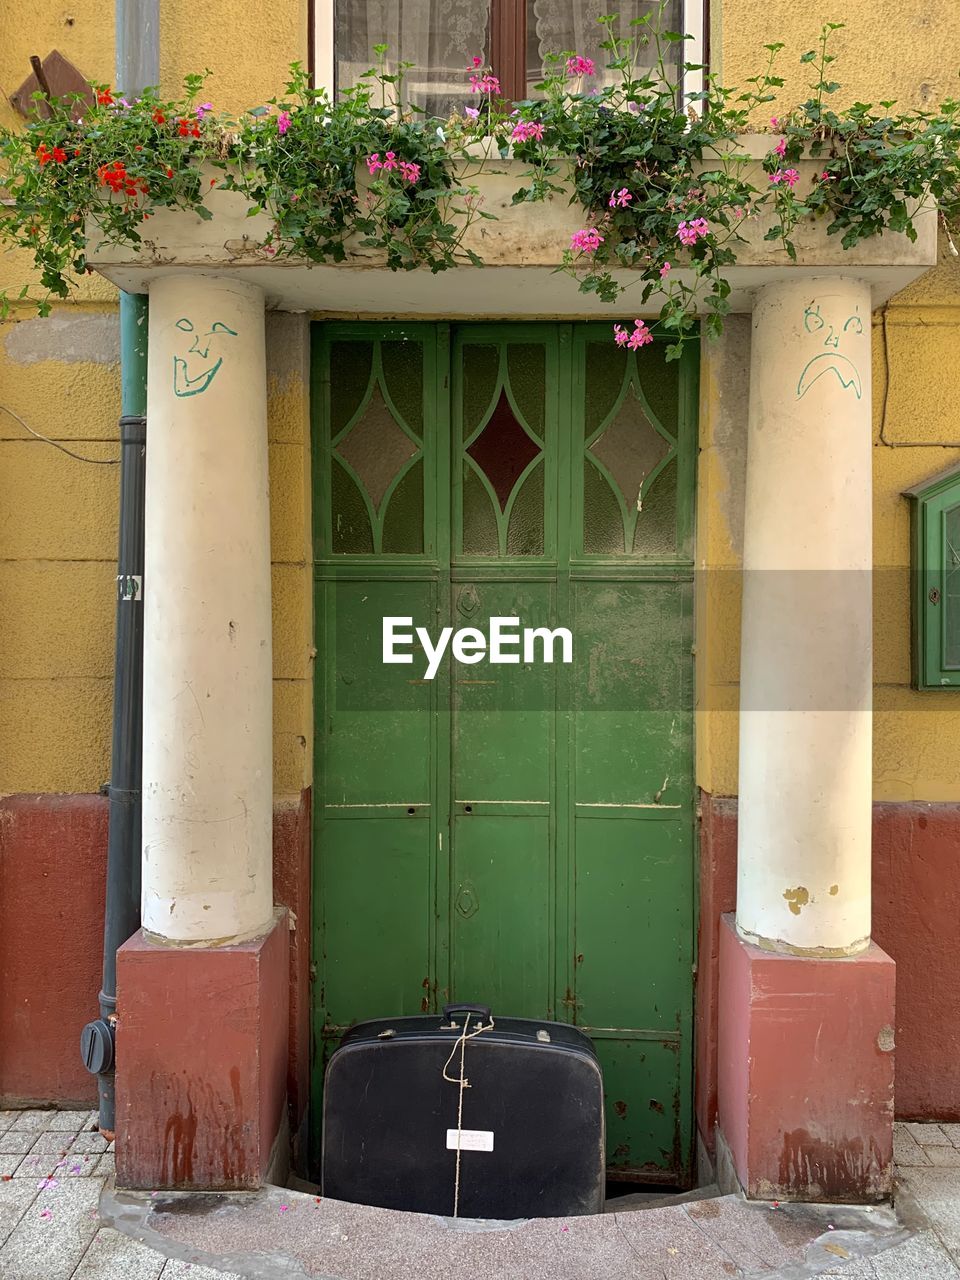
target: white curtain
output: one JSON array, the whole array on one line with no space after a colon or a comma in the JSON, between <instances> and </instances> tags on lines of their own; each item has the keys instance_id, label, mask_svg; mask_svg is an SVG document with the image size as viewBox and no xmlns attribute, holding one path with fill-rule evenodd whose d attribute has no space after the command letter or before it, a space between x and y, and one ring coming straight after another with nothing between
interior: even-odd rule
<instances>
[{"instance_id":1,"label":"white curtain","mask_svg":"<svg viewBox=\"0 0 960 1280\"><path fill-rule=\"evenodd\" d=\"M444 116L471 98L467 69L476 54L487 60L490 0L337 0L335 41L339 89L350 86L374 63L373 45L387 43L391 73L400 60L416 64L406 72L404 98L436 115Z\"/></svg>"},{"instance_id":2,"label":"white curtain","mask_svg":"<svg viewBox=\"0 0 960 1280\"><path fill-rule=\"evenodd\" d=\"M631 20L655 14L660 6L651 0L566 0L526 0L532 7L531 19L528 23L527 68L531 86L542 76L545 55L570 51L593 60L597 70L596 77L584 83L585 88L599 87L620 76L605 69L611 54L599 47L608 37L608 29L597 20L612 13L619 15L615 33L621 37L628 37L646 29L630 27ZM662 24L665 30L679 30L680 0L670 0L664 11ZM649 54L640 53L639 64L641 68L649 67L655 59ZM678 60L680 46L675 44L667 49Z\"/></svg>"}]
</instances>

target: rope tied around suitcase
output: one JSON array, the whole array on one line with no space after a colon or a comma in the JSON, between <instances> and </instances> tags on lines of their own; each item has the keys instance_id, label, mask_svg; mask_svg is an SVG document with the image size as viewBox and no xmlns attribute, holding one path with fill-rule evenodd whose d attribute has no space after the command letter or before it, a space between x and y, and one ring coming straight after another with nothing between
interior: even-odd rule
<instances>
[{"instance_id":1,"label":"rope tied around suitcase","mask_svg":"<svg viewBox=\"0 0 960 1280\"><path fill-rule=\"evenodd\" d=\"M442 1073L444 1080L459 1086L455 1175L453 1217L457 1218L459 1214L462 1118L464 1091L472 1086L465 1075L465 1050L467 1041L494 1027L494 1020L491 1015L488 1023L478 1025L473 1031L469 1031L471 1013L466 1013L463 1027L444 1065ZM460 1064L459 1077L454 1077L448 1074L448 1068L459 1047L460 1053Z\"/></svg>"}]
</instances>

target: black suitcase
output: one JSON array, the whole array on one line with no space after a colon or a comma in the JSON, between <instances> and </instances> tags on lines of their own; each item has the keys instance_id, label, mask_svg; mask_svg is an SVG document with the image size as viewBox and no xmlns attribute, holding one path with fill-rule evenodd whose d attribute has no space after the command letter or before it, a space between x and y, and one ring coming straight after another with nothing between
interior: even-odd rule
<instances>
[{"instance_id":1,"label":"black suitcase","mask_svg":"<svg viewBox=\"0 0 960 1280\"><path fill-rule=\"evenodd\" d=\"M324 1196L363 1204L449 1216L507 1219L601 1213L604 1205L605 1145L602 1074L588 1036L568 1024L493 1017L483 1005L448 1005L442 1017L422 1016L364 1022L351 1029L328 1061L323 1095L322 1186Z\"/></svg>"}]
</instances>

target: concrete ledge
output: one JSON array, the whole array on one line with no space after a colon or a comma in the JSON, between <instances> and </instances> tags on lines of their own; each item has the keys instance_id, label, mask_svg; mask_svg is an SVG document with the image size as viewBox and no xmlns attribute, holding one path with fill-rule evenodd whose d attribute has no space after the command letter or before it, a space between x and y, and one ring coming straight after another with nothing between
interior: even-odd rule
<instances>
[{"instance_id":1,"label":"concrete ledge","mask_svg":"<svg viewBox=\"0 0 960 1280\"><path fill-rule=\"evenodd\" d=\"M118 1186L169 1190L257 1188L263 1186L285 1114L289 1012L288 922L282 909L265 936L235 946L178 948L155 945L138 932L118 952L117 1105L116 1167Z\"/></svg>"},{"instance_id":2,"label":"concrete ledge","mask_svg":"<svg viewBox=\"0 0 960 1280\"><path fill-rule=\"evenodd\" d=\"M733 914L723 915L720 928L719 1040L719 1127L728 1145L738 1181L751 1199L873 1203L890 1198L893 1154L893 1124L895 964L875 943L860 955L834 960L769 953L738 938Z\"/></svg>"},{"instance_id":3,"label":"concrete ledge","mask_svg":"<svg viewBox=\"0 0 960 1280\"><path fill-rule=\"evenodd\" d=\"M147 293L152 279L185 272L235 272L264 290L268 307L334 316L456 316L586 318L638 315L639 302L630 294L610 304L578 292L575 282L556 272L573 232L584 226L586 215L568 182L564 192L541 202L512 205L512 194L527 182L528 162L494 159L478 174L474 165L465 180L481 192L484 210L495 215L497 221L479 220L468 227L462 244L480 255L485 267L463 266L434 275L425 269L403 272L387 270L383 252L363 247L355 236L342 263L315 264L292 257L274 258L273 247L263 243L273 224L267 212L247 218L249 202L240 194L212 188L204 200L212 218L160 207L152 216L140 246L105 243L95 220L87 225L89 263L120 288ZM763 239L775 220L770 212L743 221L736 263L725 272L731 286L729 301L733 312L750 312L755 291L776 278L815 278L838 273L856 276L871 285L872 305L878 307L937 262L937 215L932 206L916 215L917 242L892 231L842 250L839 236L827 236L827 220L806 219L794 231L798 262L793 265L779 243ZM743 176L761 190L769 186L761 161L774 142L768 134L738 139L737 152L745 157ZM798 162L800 195L809 188L823 162L805 159ZM615 268L612 274L623 285L637 282L639 272ZM672 278L695 283L680 254ZM663 299L656 291L641 312L658 315ZM718 168L719 160L704 159L702 170ZM571 161L560 160L559 186Z\"/></svg>"}]
</instances>

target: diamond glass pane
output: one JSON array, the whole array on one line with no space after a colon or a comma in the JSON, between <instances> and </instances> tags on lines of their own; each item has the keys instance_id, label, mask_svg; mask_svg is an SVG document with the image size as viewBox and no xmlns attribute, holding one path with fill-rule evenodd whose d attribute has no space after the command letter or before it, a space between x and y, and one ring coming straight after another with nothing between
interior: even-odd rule
<instances>
[{"instance_id":1,"label":"diamond glass pane","mask_svg":"<svg viewBox=\"0 0 960 1280\"><path fill-rule=\"evenodd\" d=\"M643 482L670 451L670 445L655 429L647 418L631 385L616 416L590 447L590 451L604 464L618 486L628 510L637 507Z\"/></svg>"},{"instance_id":2,"label":"diamond glass pane","mask_svg":"<svg viewBox=\"0 0 960 1280\"><path fill-rule=\"evenodd\" d=\"M484 473L496 495L502 512L504 511L517 480L540 450L518 421L511 407L505 391L502 389L496 408L478 437L467 447L467 452Z\"/></svg>"},{"instance_id":3,"label":"diamond glass pane","mask_svg":"<svg viewBox=\"0 0 960 1280\"><path fill-rule=\"evenodd\" d=\"M416 446L397 424L389 410L378 384L374 389L364 414L336 446L336 452L347 461L359 478L375 510L379 510L387 490L405 464L417 451Z\"/></svg>"},{"instance_id":4,"label":"diamond glass pane","mask_svg":"<svg viewBox=\"0 0 960 1280\"><path fill-rule=\"evenodd\" d=\"M960 506L955 506L944 514L944 666L953 669L960 668Z\"/></svg>"}]
</instances>

